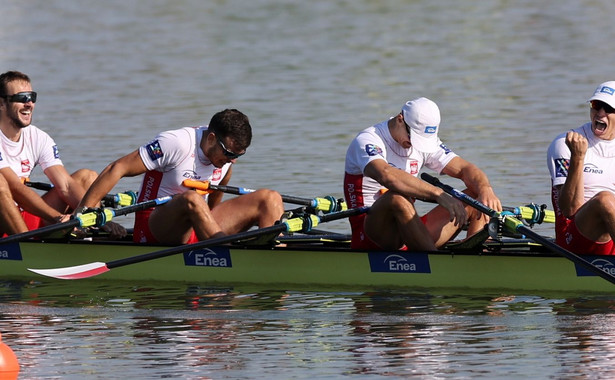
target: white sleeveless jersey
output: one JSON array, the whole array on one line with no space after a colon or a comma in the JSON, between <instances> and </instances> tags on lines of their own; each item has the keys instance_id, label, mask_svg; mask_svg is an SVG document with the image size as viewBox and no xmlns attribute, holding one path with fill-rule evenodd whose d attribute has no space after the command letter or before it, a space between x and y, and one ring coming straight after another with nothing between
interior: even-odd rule
<instances>
[{"instance_id":1,"label":"white sleeveless jersey","mask_svg":"<svg viewBox=\"0 0 615 380\"><path fill-rule=\"evenodd\" d=\"M422 153L413 148L406 149L394 140L388 128L388 120L361 131L351 143L347 151L345 163L345 171L344 190L348 207L372 206L384 187L373 179L363 174L365 167L374 160L384 160L391 166L407 172L414 176L418 176L420 170L423 166L440 173L449 162L457 155L449 149L438 139L439 150L432 153Z\"/></svg>"},{"instance_id":2,"label":"white sleeveless jersey","mask_svg":"<svg viewBox=\"0 0 615 380\"><path fill-rule=\"evenodd\" d=\"M1 149L1 153L0 168L4 166L3 162L7 163L17 175L18 177L25 178L30 177L32 171L36 166L40 166L44 170L49 167L62 164L57 146L52 138L47 133L32 125L21 129L21 135L19 141L14 142L9 139L2 133L0 133Z\"/></svg>"},{"instance_id":3,"label":"white sleeveless jersey","mask_svg":"<svg viewBox=\"0 0 615 380\"><path fill-rule=\"evenodd\" d=\"M200 147L200 142L206 127L188 127L160 133L154 140L139 148L140 157L148 170L145 174L139 194L139 202L154 199L160 197L178 194L184 192L189 189L181 185L184 179L189 179L203 181L208 180L212 184L219 184L226 174L232 163L227 163L221 168L216 168L206 157Z\"/></svg>"},{"instance_id":4,"label":"white sleeveless jersey","mask_svg":"<svg viewBox=\"0 0 615 380\"><path fill-rule=\"evenodd\" d=\"M582 126L574 130L585 137L588 141L588 147L584 162L583 171L584 195L584 201L588 200L601 191L609 191L615 193L615 140L603 140L596 137L591 130L591 123L587 123ZM551 177L553 187L563 185L567 179L571 153L565 142L566 133L562 133L555 138L548 148L548 157L547 162Z\"/></svg>"}]
</instances>

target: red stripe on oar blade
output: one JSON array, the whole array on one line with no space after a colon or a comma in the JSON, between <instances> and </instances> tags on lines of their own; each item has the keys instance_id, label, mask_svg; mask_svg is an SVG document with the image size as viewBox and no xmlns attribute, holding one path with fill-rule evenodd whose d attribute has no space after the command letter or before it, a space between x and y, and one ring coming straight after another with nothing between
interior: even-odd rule
<instances>
[{"instance_id":1,"label":"red stripe on oar blade","mask_svg":"<svg viewBox=\"0 0 615 380\"><path fill-rule=\"evenodd\" d=\"M60 279L70 280L87 278L96 276L109 271L105 263L101 262L95 262L77 266L49 269L27 269L33 272L45 276Z\"/></svg>"}]
</instances>

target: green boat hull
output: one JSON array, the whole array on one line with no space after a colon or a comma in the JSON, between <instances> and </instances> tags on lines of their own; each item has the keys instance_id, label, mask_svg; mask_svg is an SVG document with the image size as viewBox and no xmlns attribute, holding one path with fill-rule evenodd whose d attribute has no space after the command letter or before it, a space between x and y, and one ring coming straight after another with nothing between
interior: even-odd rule
<instances>
[{"instance_id":1,"label":"green boat hull","mask_svg":"<svg viewBox=\"0 0 615 380\"><path fill-rule=\"evenodd\" d=\"M176 281L207 284L244 284L342 287L365 288L443 288L504 289L615 293L615 285L576 266L567 259L526 244L518 244L499 250L476 250L472 252L444 252L358 251L336 246L291 246L284 248L221 247L192 251L116 268L97 276L95 280L150 281ZM106 262L160 250L166 247L138 245L122 243L80 242L61 243L47 242L25 242L0 247L0 276L4 279L44 279L27 268L45 269L79 265L95 261ZM588 260L608 271L615 267L609 258L589 256ZM92 279L52 281L91 281Z\"/></svg>"}]
</instances>

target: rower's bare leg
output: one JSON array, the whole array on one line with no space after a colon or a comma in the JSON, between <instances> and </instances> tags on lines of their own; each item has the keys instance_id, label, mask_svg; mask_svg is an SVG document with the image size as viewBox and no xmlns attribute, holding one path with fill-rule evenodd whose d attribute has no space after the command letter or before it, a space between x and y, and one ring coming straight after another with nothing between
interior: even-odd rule
<instances>
[{"instance_id":1,"label":"rower's bare leg","mask_svg":"<svg viewBox=\"0 0 615 380\"><path fill-rule=\"evenodd\" d=\"M615 239L615 195L609 192L604 191L597 194L585 203L578 211L575 216L575 224L581 233L590 240L598 242L605 242L611 239Z\"/></svg>"},{"instance_id":2,"label":"rower's bare leg","mask_svg":"<svg viewBox=\"0 0 615 380\"><path fill-rule=\"evenodd\" d=\"M383 195L371 206L364 225L365 232L370 239L384 249L399 249L405 244L409 249L418 250L435 250L436 248L429 232L421 220L412 202L400 195L392 192L388 192Z\"/></svg>"},{"instance_id":3,"label":"rower's bare leg","mask_svg":"<svg viewBox=\"0 0 615 380\"><path fill-rule=\"evenodd\" d=\"M450 221L450 212L440 205L428 212L424 219L424 222L429 233L435 243L435 247L439 248L457 236L461 230L462 226L456 225Z\"/></svg>"},{"instance_id":4,"label":"rower's bare leg","mask_svg":"<svg viewBox=\"0 0 615 380\"><path fill-rule=\"evenodd\" d=\"M223 231L227 234L234 234L245 231L254 226L261 228L271 226L282 217L284 210L282 199L279 193L275 191L267 189L259 189L257 191L226 200L215 207L211 212L214 218Z\"/></svg>"},{"instance_id":5,"label":"rower's bare leg","mask_svg":"<svg viewBox=\"0 0 615 380\"><path fill-rule=\"evenodd\" d=\"M165 204L154 209L149 219L149 227L151 232L158 241L165 244L183 244L187 242L191 235L194 227L195 234L199 240L224 236L225 234L214 218L206 202L201 195L194 191L187 191L173 197L170 201Z\"/></svg>"},{"instance_id":6,"label":"rower's bare leg","mask_svg":"<svg viewBox=\"0 0 615 380\"><path fill-rule=\"evenodd\" d=\"M0 174L0 235L5 233L9 235L26 232L29 231L14 201L11 196L11 192L5 179Z\"/></svg>"},{"instance_id":7,"label":"rower's bare leg","mask_svg":"<svg viewBox=\"0 0 615 380\"><path fill-rule=\"evenodd\" d=\"M56 210L62 213L69 213L73 211L72 209L60 195L58 189L53 188L42 196L46 203ZM97 177L97 173L89 169L80 169L70 175L82 189L79 191L83 196Z\"/></svg>"}]
</instances>

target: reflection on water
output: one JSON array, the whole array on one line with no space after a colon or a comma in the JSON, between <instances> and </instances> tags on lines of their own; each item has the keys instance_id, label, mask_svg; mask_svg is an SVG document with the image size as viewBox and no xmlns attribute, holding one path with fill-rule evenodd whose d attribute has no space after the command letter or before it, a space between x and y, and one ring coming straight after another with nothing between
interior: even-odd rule
<instances>
[{"instance_id":1,"label":"reflection on water","mask_svg":"<svg viewBox=\"0 0 615 380\"><path fill-rule=\"evenodd\" d=\"M387 376L430 375L437 373L444 377L540 376L553 377L574 373L579 376L599 376L615 370L615 301L609 296L578 296L562 298L562 294L523 295L472 292L464 290L428 291L377 290L369 291L316 289L312 290L279 290L262 288L169 284L130 284L99 282L59 282L39 283L10 281L0 283L0 328L4 339L18 354L26 378L78 376L84 374L121 373L129 378L150 377L219 377L240 378L253 371L261 378L283 378L338 377L344 374L367 374ZM54 373L41 373L53 367Z\"/></svg>"}]
</instances>

